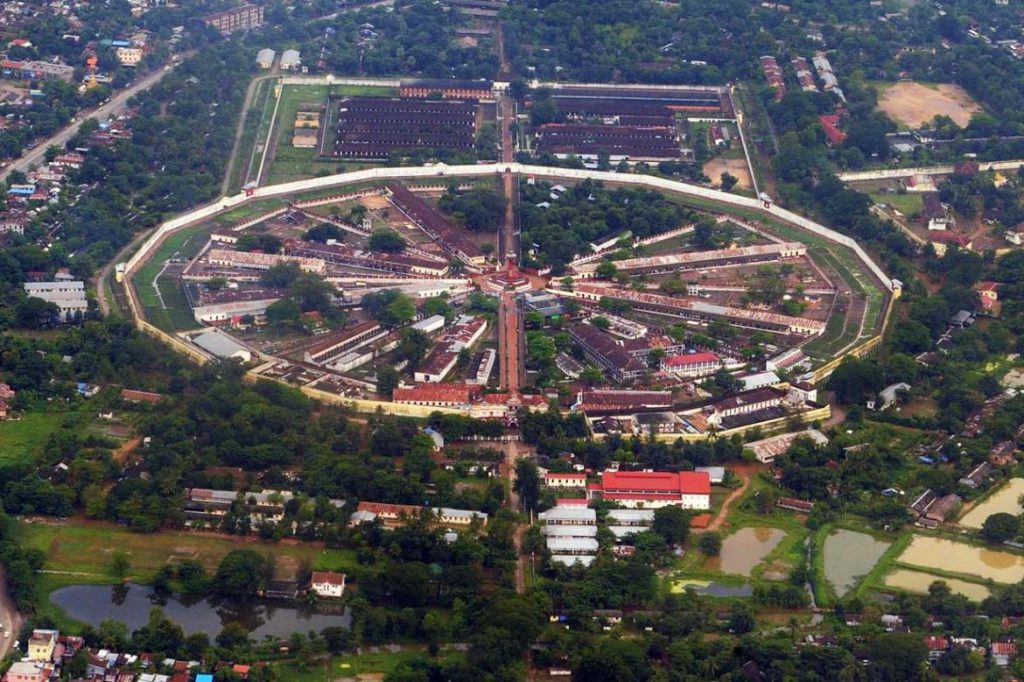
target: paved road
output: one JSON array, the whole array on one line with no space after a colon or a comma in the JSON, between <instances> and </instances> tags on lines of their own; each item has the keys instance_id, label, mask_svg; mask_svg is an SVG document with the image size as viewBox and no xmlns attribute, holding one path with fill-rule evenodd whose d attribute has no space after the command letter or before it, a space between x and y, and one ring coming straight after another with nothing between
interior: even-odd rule
<instances>
[{"instance_id":1,"label":"paved road","mask_svg":"<svg viewBox=\"0 0 1024 682\"><path fill-rule=\"evenodd\" d=\"M8 595L4 569L0 563L0 624L4 630L0 635L0 661L4 658L15 641L22 624L22 618L15 608L13 602ZM9 633L7 637L3 636Z\"/></svg>"},{"instance_id":2,"label":"paved road","mask_svg":"<svg viewBox=\"0 0 1024 682\"><path fill-rule=\"evenodd\" d=\"M113 96L108 103L90 111L80 113L75 121L48 138L38 142L36 146L25 155L10 163L0 174L1 182L14 170L26 171L43 162L47 148L55 145L63 147L77 132L82 122L87 119L105 120L112 114L118 114L127 108L127 101L136 94L149 88L160 80L176 66L176 64L160 68L129 87ZM181 60L187 59L192 53L181 54Z\"/></svg>"},{"instance_id":3,"label":"paved road","mask_svg":"<svg viewBox=\"0 0 1024 682\"><path fill-rule=\"evenodd\" d=\"M279 77L279 59L275 59L274 65L270 74L259 76L251 80L247 89L243 104L242 112L237 125L231 154L227 163L224 177L221 188L221 196L229 193L230 185L235 173L235 165L241 142L249 115L257 113L250 110L255 92L259 84L268 79L275 79ZM258 140L254 140L254 145L258 143Z\"/></svg>"}]
</instances>

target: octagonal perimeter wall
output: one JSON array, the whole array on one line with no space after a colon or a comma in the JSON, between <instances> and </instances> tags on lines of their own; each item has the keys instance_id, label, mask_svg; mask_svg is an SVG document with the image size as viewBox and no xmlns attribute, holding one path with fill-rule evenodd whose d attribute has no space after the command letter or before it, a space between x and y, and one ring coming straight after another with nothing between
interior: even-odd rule
<instances>
[{"instance_id":1,"label":"octagonal perimeter wall","mask_svg":"<svg viewBox=\"0 0 1024 682\"><path fill-rule=\"evenodd\" d=\"M125 264L125 282L130 311L136 326L146 334L159 338L176 350L200 362L196 350L183 341L146 322L131 282L133 274L161 245L168 236L179 230L250 202L366 182L447 177L485 177L503 173L510 173L538 177L575 180L591 180L641 187L710 200L726 205L752 210L806 230L852 251L866 268L893 297L899 295L898 284L883 271L855 240L832 229L787 210L760 200L648 175L619 173L581 169L568 169L512 163L494 163L475 165L433 166L368 169L262 187L228 196L162 223ZM860 356L876 347L882 336L877 335L847 353ZM318 391L303 391L319 399L327 399L331 402L351 404L351 400ZM373 401L358 401L363 409L380 406L393 411L398 405ZM837 359L815 372L816 379L822 378L838 364ZM883 318L887 323L891 310L887 309Z\"/></svg>"}]
</instances>

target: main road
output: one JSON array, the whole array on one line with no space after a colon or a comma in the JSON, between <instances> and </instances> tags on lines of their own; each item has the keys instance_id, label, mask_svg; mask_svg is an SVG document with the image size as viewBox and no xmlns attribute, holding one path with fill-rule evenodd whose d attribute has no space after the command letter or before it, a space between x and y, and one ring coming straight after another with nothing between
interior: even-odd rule
<instances>
[{"instance_id":1,"label":"main road","mask_svg":"<svg viewBox=\"0 0 1024 682\"><path fill-rule=\"evenodd\" d=\"M14 171L26 171L43 162L47 149L54 145L62 147L76 134L82 122L88 119L105 120L112 114L119 114L127 108L128 101L136 94L150 88L176 67L178 63L191 56L190 52L181 54L179 61L160 68L111 97L109 101L94 109L79 113L74 121L46 139L37 141L36 145L24 155L13 161L0 172L0 181L4 180Z\"/></svg>"}]
</instances>

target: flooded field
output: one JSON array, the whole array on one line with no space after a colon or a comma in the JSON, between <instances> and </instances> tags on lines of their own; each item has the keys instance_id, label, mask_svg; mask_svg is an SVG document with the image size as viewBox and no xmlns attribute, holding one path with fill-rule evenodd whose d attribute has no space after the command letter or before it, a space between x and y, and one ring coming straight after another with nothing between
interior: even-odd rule
<instances>
[{"instance_id":1,"label":"flooded field","mask_svg":"<svg viewBox=\"0 0 1024 682\"><path fill-rule=\"evenodd\" d=\"M1015 583L1024 579L1024 556L1018 555L1003 551L990 550L940 538L917 536L897 560L902 563L952 572L972 575L1002 583Z\"/></svg>"},{"instance_id":2,"label":"flooded field","mask_svg":"<svg viewBox=\"0 0 1024 682\"><path fill-rule=\"evenodd\" d=\"M878 540L867 534L842 529L838 529L829 534L825 540L823 553L825 576L834 589L837 596L844 596L871 570L890 545L890 543Z\"/></svg>"},{"instance_id":3,"label":"flooded field","mask_svg":"<svg viewBox=\"0 0 1024 682\"><path fill-rule=\"evenodd\" d=\"M786 534L782 531L777 529L765 527L756 527L742 529L724 539L720 555L709 559L705 565L708 568L726 573L750 576L752 571L781 541Z\"/></svg>"},{"instance_id":4,"label":"flooded field","mask_svg":"<svg viewBox=\"0 0 1024 682\"><path fill-rule=\"evenodd\" d=\"M943 578L935 575L902 569L896 569L886 576L884 582L888 586L917 593L927 593L929 586L937 580L943 580L953 592L961 594L974 601L981 601L990 595L989 589L985 586L956 579Z\"/></svg>"},{"instance_id":5,"label":"flooded field","mask_svg":"<svg viewBox=\"0 0 1024 682\"><path fill-rule=\"evenodd\" d=\"M1012 478L996 492L981 503L970 510L960 521L960 525L970 528L981 528L984 522L990 515L998 513L1008 513L1016 515L1021 514L1021 508L1018 502L1019 497L1024 493L1024 478Z\"/></svg>"}]
</instances>

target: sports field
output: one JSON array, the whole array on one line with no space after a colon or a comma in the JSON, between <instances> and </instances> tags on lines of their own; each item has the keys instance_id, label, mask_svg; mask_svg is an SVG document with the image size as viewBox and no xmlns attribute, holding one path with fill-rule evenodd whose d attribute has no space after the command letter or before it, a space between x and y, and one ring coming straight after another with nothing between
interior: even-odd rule
<instances>
[{"instance_id":1,"label":"sports field","mask_svg":"<svg viewBox=\"0 0 1024 682\"><path fill-rule=\"evenodd\" d=\"M877 84L880 92L878 104L878 109L884 112L899 124L911 128L916 128L931 122L936 115L948 116L961 127L965 127L974 113L982 110L981 106L971 98L964 89L957 85L949 84L924 84L913 82L901 82L890 84Z\"/></svg>"}]
</instances>

